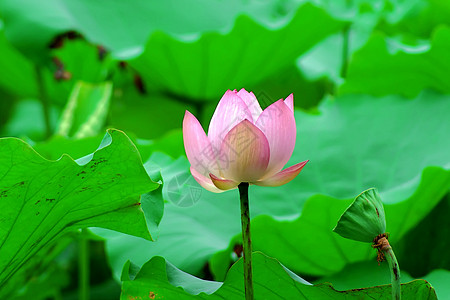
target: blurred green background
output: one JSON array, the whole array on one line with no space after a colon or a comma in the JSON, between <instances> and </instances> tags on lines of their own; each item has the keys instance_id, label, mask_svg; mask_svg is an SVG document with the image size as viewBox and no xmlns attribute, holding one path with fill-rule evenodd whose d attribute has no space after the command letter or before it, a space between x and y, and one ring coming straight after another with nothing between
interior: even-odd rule
<instances>
[{"instance_id":1,"label":"blurred green background","mask_svg":"<svg viewBox=\"0 0 450 300\"><path fill-rule=\"evenodd\" d=\"M120 272L127 259L140 266L158 254L182 270L206 279L223 280L229 267L237 258L233 250L239 242L239 217L237 195L232 192L217 195L201 190L186 203L180 195L198 188L191 178L182 143L181 126L185 110L192 112L206 129L215 107L226 89L244 89L255 93L262 107L294 93L298 134L296 148L288 166L307 159L311 161L294 182L276 189L254 187L251 192L254 248L280 260L287 267L312 282L328 281L341 290L389 283L389 272L374 262L375 252L367 245L345 240L330 232L349 201L363 190L373 186L378 188L386 205L388 228L406 282L413 278L426 278L436 289L440 299L450 299L450 236L449 232L450 180L450 0L318 0L314 1L274 0L201 0L191 1L49 0L45 1L1 0L0 5L0 137L20 137L29 143L45 158L56 160L65 152L76 159L91 153L98 147L107 127L122 130L134 141L152 179L164 182L159 196L164 200L164 212L159 229L159 238L155 243L112 231L95 229L91 243L91 299L117 299L120 293ZM76 236L68 236L57 242L60 246L46 271L30 274L31 283L17 291L17 297L75 299L77 294Z\"/></svg>"}]
</instances>

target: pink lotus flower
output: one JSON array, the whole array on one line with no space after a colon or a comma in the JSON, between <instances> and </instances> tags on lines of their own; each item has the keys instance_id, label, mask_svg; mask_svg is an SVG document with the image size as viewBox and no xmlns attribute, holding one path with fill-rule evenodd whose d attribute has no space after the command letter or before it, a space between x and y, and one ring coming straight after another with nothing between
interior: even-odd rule
<instances>
[{"instance_id":1,"label":"pink lotus flower","mask_svg":"<svg viewBox=\"0 0 450 300\"><path fill-rule=\"evenodd\" d=\"M290 158L294 149L296 137L296 126L293 109L293 94L289 95L284 101L281 99L262 110L254 94L243 89L238 92L228 90L220 101L211 120L207 136L198 120L187 110L183 122L183 136L186 154L191 166L190 170L196 181L207 190L214 192L221 192L235 188L242 182L263 186L279 186L287 183L297 176L308 161L302 162L282 170Z\"/></svg>"}]
</instances>

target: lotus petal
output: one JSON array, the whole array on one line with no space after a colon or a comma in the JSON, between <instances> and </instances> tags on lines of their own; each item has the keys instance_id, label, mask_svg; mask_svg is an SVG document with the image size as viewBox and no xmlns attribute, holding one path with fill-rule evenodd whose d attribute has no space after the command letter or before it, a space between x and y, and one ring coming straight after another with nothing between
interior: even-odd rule
<instances>
[{"instance_id":1,"label":"lotus petal","mask_svg":"<svg viewBox=\"0 0 450 300\"><path fill-rule=\"evenodd\" d=\"M223 173L223 178L229 179L239 183L255 181L261 179L265 174L266 169L269 162L270 155L269 144L263 132L248 120L244 120L237 125L226 135L221 148L220 157L218 157L218 161Z\"/></svg>"},{"instance_id":2,"label":"lotus petal","mask_svg":"<svg viewBox=\"0 0 450 300\"><path fill-rule=\"evenodd\" d=\"M295 178L306 164L309 160L302 162L285 169L281 171L269 178L264 180L253 182L251 183L253 184L261 186L269 186L274 187L283 185L289 182Z\"/></svg>"},{"instance_id":3,"label":"lotus petal","mask_svg":"<svg viewBox=\"0 0 450 300\"><path fill-rule=\"evenodd\" d=\"M289 160L294 150L296 138L296 125L293 113L283 100L280 99L265 109L256 122L256 126L263 132L269 142L270 152L270 159L265 178L267 178L279 172Z\"/></svg>"}]
</instances>

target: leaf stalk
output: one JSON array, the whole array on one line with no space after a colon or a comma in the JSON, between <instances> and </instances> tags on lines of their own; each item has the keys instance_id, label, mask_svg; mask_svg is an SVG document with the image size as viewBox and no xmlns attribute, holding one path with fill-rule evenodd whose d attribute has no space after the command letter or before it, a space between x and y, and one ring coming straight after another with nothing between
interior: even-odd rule
<instances>
[{"instance_id":1,"label":"leaf stalk","mask_svg":"<svg viewBox=\"0 0 450 300\"><path fill-rule=\"evenodd\" d=\"M79 275L78 279L79 283L79 300L89 300L90 293L89 288L90 290L90 269L89 246L89 240L87 236L87 229L82 229L80 238L79 243L79 256L78 263Z\"/></svg>"},{"instance_id":2,"label":"leaf stalk","mask_svg":"<svg viewBox=\"0 0 450 300\"><path fill-rule=\"evenodd\" d=\"M249 205L248 192L249 184L245 182L240 183L238 187L240 196L241 220L242 227L243 249L244 273L245 299L248 300L253 300L254 298L253 288L252 273L252 250L250 230L250 216Z\"/></svg>"},{"instance_id":3,"label":"leaf stalk","mask_svg":"<svg viewBox=\"0 0 450 300\"><path fill-rule=\"evenodd\" d=\"M45 121L46 138L50 137L52 133L50 117L50 101L47 93L43 76L43 70L41 66L36 65L35 68L36 80L38 88L39 98L41 102L43 111L44 123Z\"/></svg>"},{"instance_id":4,"label":"leaf stalk","mask_svg":"<svg viewBox=\"0 0 450 300\"><path fill-rule=\"evenodd\" d=\"M400 300L401 298L401 292L400 273L400 269L395 255L393 249L392 251L392 247L389 246L384 249L383 250L391 272L392 295L392 300Z\"/></svg>"}]
</instances>

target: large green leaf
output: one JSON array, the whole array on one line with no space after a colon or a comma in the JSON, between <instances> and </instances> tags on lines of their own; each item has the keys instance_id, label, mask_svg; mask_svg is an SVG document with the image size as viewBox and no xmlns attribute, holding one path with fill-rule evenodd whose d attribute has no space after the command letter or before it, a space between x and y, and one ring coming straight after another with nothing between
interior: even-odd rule
<instances>
[{"instance_id":1,"label":"large green leaf","mask_svg":"<svg viewBox=\"0 0 450 300\"><path fill-rule=\"evenodd\" d=\"M435 270L425 276L424 277L427 281L432 282L433 287L435 287L437 295L440 300L449 300L450 298L450 286L447 284L450 280L450 271L446 270Z\"/></svg>"},{"instance_id":2,"label":"large green leaf","mask_svg":"<svg viewBox=\"0 0 450 300\"><path fill-rule=\"evenodd\" d=\"M37 152L45 158L51 160L56 160L64 154L66 154L74 158L80 158L94 151L102 141L103 137L101 134L96 136L87 137L80 139L74 139L66 137L60 136L52 136L50 139L34 144L33 147Z\"/></svg>"},{"instance_id":3,"label":"large green leaf","mask_svg":"<svg viewBox=\"0 0 450 300\"><path fill-rule=\"evenodd\" d=\"M333 19L322 9L310 4L305 4L299 8L289 20L284 20L283 25L276 26L270 23L262 25L246 15L239 16L236 20L233 29L225 34L221 32L207 33L198 38L181 40L171 37L165 33L156 33L151 36L143 53L135 59L129 61L144 77L148 85L155 85L163 89L179 95L184 95L196 100L215 99L220 97L224 90L243 87L250 84L254 84L292 64L296 58L322 39L341 28L344 24ZM321 24L314 27L310 24Z\"/></svg>"},{"instance_id":4,"label":"large green leaf","mask_svg":"<svg viewBox=\"0 0 450 300\"><path fill-rule=\"evenodd\" d=\"M315 284L320 283L328 282L332 283L335 288L340 290L360 288L381 285L388 283L390 283L390 272L388 264L386 261L380 263L373 259L372 260L349 264L342 270L330 276L325 276L314 282ZM402 268L401 273L401 282L404 283L408 282L414 279L406 272Z\"/></svg>"},{"instance_id":5,"label":"large green leaf","mask_svg":"<svg viewBox=\"0 0 450 300\"><path fill-rule=\"evenodd\" d=\"M102 136L98 135L79 139L73 139L61 136L54 136L46 141L37 143L32 147L40 154L46 158L55 160L59 158L64 154L77 158L82 157L93 151L101 141ZM179 150L182 143L181 132L174 131L157 140L146 140L138 139L132 136L130 138L135 144L140 153L141 157L145 160L149 158L150 154L161 149L165 149L169 153L177 157L182 154ZM151 197L149 192L142 195L141 203L146 216L147 225L155 240L158 235L158 226L163 214L163 199L160 197ZM158 181L161 179L159 173L159 167L150 165L147 169L148 174L156 174L153 181Z\"/></svg>"},{"instance_id":6,"label":"large green leaf","mask_svg":"<svg viewBox=\"0 0 450 300\"><path fill-rule=\"evenodd\" d=\"M35 140L43 140L46 136L46 128L42 103L36 99L24 99L15 102L12 108L8 119L1 133L2 136L25 138L26 137ZM49 113L50 123L51 127L53 127L57 124L59 112L57 108L51 105ZM0 101L8 101L3 99Z\"/></svg>"},{"instance_id":7,"label":"large green leaf","mask_svg":"<svg viewBox=\"0 0 450 300\"><path fill-rule=\"evenodd\" d=\"M329 78L325 76L318 78L311 79L306 78L302 72L304 70L293 64L292 65L276 73L256 84L252 84L246 85L246 89L253 91L259 102L263 108L266 107L279 99L285 98L292 93L295 95L302 95L302 97L296 99L295 107L306 109L310 109L316 107L320 101L325 97L323 96L335 88ZM213 112L217 105L217 103L211 102L211 113L207 117L206 121L201 123L208 124ZM332 69L334 65L329 68Z\"/></svg>"},{"instance_id":8,"label":"large green leaf","mask_svg":"<svg viewBox=\"0 0 450 300\"><path fill-rule=\"evenodd\" d=\"M127 60L139 56L129 62L142 75L146 84L176 94L190 97L194 100L215 99L220 96L223 90L256 83L292 64L298 56L302 54L322 39L343 27L344 23L331 18L325 10L309 3L300 5L267 2L261 3L254 2L248 3L236 0L226 5L219 1L196 1L189 4L172 0L156 3L134 0L125 6L121 1L113 0L106 7L84 0L76 2L64 0L53 0L42 3L38 1L13 1L7 0L2 4L5 17L5 31L12 43L35 60L42 60L49 56L48 44L59 34L71 30L79 31L89 42L101 44L111 51L114 57Z\"/></svg>"},{"instance_id":9,"label":"large green leaf","mask_svg":"<svg viewBox=\"0 0 450 300\"><path fill-rule=\"evenodd\" d=\"M352 201L343 201L336 198L317 195L307 201L302 211L302 215L297 220L280 222L269 216L259 216L253 222L253 243L254 249L263 251L270 255L276 255L277 259L297 272L318 275L328 275L338 271L349 263L368 259L375 256L376 252L369 244L344 239L332 231L341 214ZM416 191L403 202L392 204L385 204L386 220L387 225L386 231L390 233L390 239L394 246L399 239L431 210L450 187L450 172L439 168L431 167L425 169Z\"/></svg>"},{"instance_id":10,"label":"large green leaf","mask_svg":"<svg viewBox=\"0 0 450 300\"><path fill-rule=\"evenodd\" d=\"M439 27L434 33L430 43L422 44L416 46L404 45L393 39L389 40L379 33L373 35L367 44L354 54L349 64L347 81L340 87L340 93L368 93L374 95L400 94L409 97L415 97L422 89L431 88L444 93L450 93L450 85L446 78L450 70L450 64L448 60L443 60L442 57L446 57L450 49L450 27Z\"/></svg>"},{"instance_id":11,"label":"large green leaf","mask_svg":"<svg viewBox=\"0 0 450 300\"><path fill-rule=\"evenodd\" d=\"M48 140L36 143L32 146L36 151L44 157L50 160L55 160L66 154L74 158L79 158L93 152L97 148L103 137L102 135L98 135L79 139L75 139L59 136L53 136ZM181 131L175 130L169 132L160 138L155 140L151 140L139 139L132 135L128 135L139 151L143 161L147 161L153 152L163 152L173 157L178 157L184 154L184 151ZM153 170L149 170L150 174Z\"/></svg>"},{"instance_id":12,"label":"large green leaf","mask_svg":"<svg viewBox=\"0 0 450 300\"><path fill-rule=\"evenodd\" d=\"M218 1L201 0L188 3L172 0L154 3L142 0L135 0L125 3L119 0L110 1L107 6L87 0L83 0L75 2L64 0L51 0L46 2L22 0L16 1L6 0L1 3L2 13L6 26L7 35L14 45L31 56L41 54L56 35L69 30L76 30L92 42L104 45L108 49L115 51L123 51L132 47L143 45L154 30L162 30L175 35L188 34L206 31L216 31L231 27L236 14L245 12L265 18L271 17L279 6L271 3L248 5L238 0L225 3Z\"/></svg>"},{"instance_id":13,"label":"large green leaf","mask_svg":"<svg viewBox=\"0 0 450 300\"><path fill-rule=\"evenodd\" d=\"M54 297L59 294L62 288L68 285L70 279L68 275L64 270L54 268L50 268L37 278L33 278L30 284L26 287L25 291L21 291L20 295L15 295L13 299L20 300L34 299L39 300L43 300L48 299Z\"/></svg>"},{"instance_id":14,"label":"large green leaf","mask_svg":"<svg viewBox=\"0 0 450 300\"><path fill-rule=\"evenodd\" d=\"M333 17L339 20L347 21L348 25L344 27L341 31L328 37L316 45L309 51L300 57L297 61L299 67L307 79L314 80L322 77L326 77L332 82L336 84L340 83L346 75L346 69L349 59L354 52L365 44L381 16L385 15L384 2L379 0L356 0L351 2L344 0L337 0L333 1L319 0L319 1Z\"/></svg>"},{"instance_id":15,"label":"large green leaf","mask_svg":"<svg viewBox=\"0 0 450 300\"><path fill-rule=\"evenodd\" d=\"M390 272L387 261L380 264L378 264L376 260L371 260L347 265L344 269L337 273L320 279L314 283L331 282L336 289L341 290L354 289L379 285L385 284L390 282ZM450 277L450 271L436 269L420 278L429 282L434 288L439 300L450 299L450 288L448 284ZM404 283L408 282L414 279L402 268L401 273L401 282Z\"/></svg>"},{"instance_id":16,"label":"large green leaf","mask_svg":"<svg viewBox=\"0 0 450 300\"><path fill-rule=\"evenodd\" d=\"M376 187L380 193L384 203L395 203L406 199L414 193L420 183L420 175L425 167L434 166L450 167L450 158L447 151L450 147L450 139L447 138L450 121L446 113L450 106L449 96L430 93L423 93L413 101L396 96L377 98L366 95L349 95L325 101L319 108L320 113L314 115L296 111L295 117L297 121L297 143L291 158L287 165L291 165L303 159L309 159L310 163L302 172L296 181L279 188L252 188L256 190L265 190L260 194L275 199L288 199L295 195L297 199L304 200L313 195L320 194L328 195L343 199L353 198L367 188ZM280 216L280 212L270 211L273 215ZM255 204L261 200L254 200Z\"/></svg>"},{"instance_id":17,"label":"large green leaf","mask_svg":"<svg viewBox=\"0 0 450 300\"><path fill-rule=\"evenodd\" d=\"M402 270L406 269L412 276L417 277L423 276L435 269L445 269L450 270L450 251L447 250L450 248L450 220L449 216L450 208L450 195L446 195L441 201L416 227L405 235L399 243L395 250L397 256L399 260L399 265L402 266Z\"/></svg>"},{"instance_id":18,"label":"large green leaf","mask_svg":"<svg viewBox=\"0 0 450 300\"><path fill-rule=\"evenodd\" d=\"M35 96L37 92L37 86L35 80L35 71L33 65L16 49L12 46L6 38L5 35L2 22L0 20L0 50L1 54L0 59L0 70L2 70L2 76L0 76L0 86L16 96Z\"/></svg>"},{"instance_id":19,"label":"large green leaf","mask_svg":"<svg viewBox=\"0 0 450 300\"><path fill-rule=\"evenodd\" d=\"M46 245L68 231L90 226L107 228L151 240L142 211L139 205L140 195L158 187L158 185L150 180L143 167L138 151L125 134L115 130L109 130L97 151L75 162L68 156L63 156L57 161L49 161L41 157L27 144L17 138L8 138L0 139L0 225L0 287L5 285L12 276L34 255Z\"/></svg>"},{"instance_id":20,"label":"large green leaf","mask_svg":"<svg viewBox=\"0 0 450 300\"><path fill-rule=\"evenodd\" d=\"M183 272L166 263L162 257L154 257L139 270L132 280L123 276L122 294L120 299L148 298L155 299L159 298L176 299L245 299L244 292L242 267L242 260L238 261L230 270L224 283L201 280ZM391 299L391 287L387 285L378 287L345 291L337 291L329 284L311 285L282 266L279 262L256 251L253 255L254 278L254 291L255 299L359 299L363 298L378 299ZM437 299L434 289L427 282L423 281L415 281L402 285L402 294L404 298L427 299ZM129 274L130 263L125 265L124 275Z\"/></svg>"},{"instance_id":21,"label":"large green leaf","mask_svg":"<svg viewBox=\"0 0 450 300\"><path fill-rule=\"evenodd\" d=\"M385 19L378 24L377 28L391 35L402 35L407 38L416 38L429 39L432 35L436 27L443 25L450 25L449 19L450 15L450 4L448 1L432 0L413 0L409 1L395 1L392 5L392 10L387 14Z\"/></svg>"},{"instance_id":22,"label":"large green leaf","mask_svg":"<svg viewBox=\"0 0 450 300\"><path fill-rule=\"evenodd\" d=\"M51 294L55 294L56 292L69 284L70 280L67 268L68 262L70 255L66 255L68 251L63 255L64 250L69 249L74 240L79 236L79 232L71 232L60 237L53 242L47 244L29 259L14 275L13 279L0 289L0 295L5 298L7 297L25 299L33 296L36 299L44 299ZM56 281L54 276L58 276ZM38 293L37 290L43 290ZM42 289L45 284L46 288Z\"/></svg>"},{"instance_id":23,"label":"large green leaf","mask_svg":"<svg viewBox=\"0 0 450 300\"><path fill-rule=\"evenodd\" d=\"M364 260L374 253L370 246L343 239L331 231L339 218L354 197L367 188L377 187L385 204L390 204L386 210L388 229L394 242L422 219L439 201L449 188L450 172L434 166L450 167L450 161L447 150L450 146L447 130L450 126L450 120L447 116L450 104L447 97L426 92L413 101L393 96L382 98L352 95L326 101L320 108L320 115L311 115L296 111L298 133L296 148L288 165L310 158L310 162L295 180L279 188L250 187L251 215L257 219L253 223L253 238L256 246L275 257L280 258L281 262L294 271L317 275L330 274L342 268L350 260ZM163 178L163 197L168 200L160 227L160 237L156 243L149 243L132 237L114 233L106 243L110 262L117 276L126 260L130 259L140 266L152 255L162 255L184 271L199 274L208 260L215 253L228 247L233 237L240 233L240 219L238 193L234 191L218 194L209 193L193 183L179 186L177 178L184 180L189 173L189 164L184 157L170 163L155 156L150 159L162 167L160 172ZM181 193L196 195L190 207L182 207L171 201L172 197L164 192L171 189L174 185ZM297 219L307 198L309 200L299 220L291 221ZM228 268L230 258L228 254L222 268ZM316 257L317 263L309 264L309 256ZM268 229L264 221L274 226ZM315 242L306 247L305 241ZM349 254L341 254L343 247Z\"/></svg>"}]
</instances>

